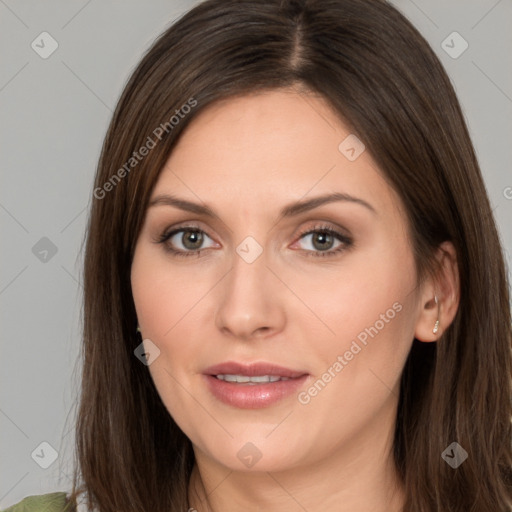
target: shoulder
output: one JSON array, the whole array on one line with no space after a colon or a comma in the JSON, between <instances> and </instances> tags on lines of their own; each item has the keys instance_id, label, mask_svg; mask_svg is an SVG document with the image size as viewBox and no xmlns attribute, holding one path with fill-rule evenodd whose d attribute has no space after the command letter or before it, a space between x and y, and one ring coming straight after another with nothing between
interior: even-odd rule
<instances>
[{"instance_id":1,"label":"shoulder","mask_svg":"<svg viewBox=\"0 0 512 512\"><path fill-rule=\"evenodd\" d=\"M68 501L67 496L65 492L55 492L46 494L30 496L25 498L21 501L2 511L3 512L74 512L75 508L73 504Z\"/></svg>"}]
</instances>

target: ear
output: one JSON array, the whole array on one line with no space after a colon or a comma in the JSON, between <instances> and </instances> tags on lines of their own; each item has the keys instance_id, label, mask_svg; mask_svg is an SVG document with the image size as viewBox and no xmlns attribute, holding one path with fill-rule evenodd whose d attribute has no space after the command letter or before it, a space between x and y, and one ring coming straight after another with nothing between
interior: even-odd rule
<instances>
[{"instance_id":1,"label":"ear","mask_svg":"<svg viewBox=\"0 0 512 512\"><path fill-rule=\"evenodd\" d=\"M415 330L415 336L419 341L428 342L437 341L446 330L453 320L458 308L460 297L460 285L456 250L451 242L445 241L439 247L436 254L438 268L434 276L428 279L423 285L420 299L418 315ZM437 320L439 320L437 332L433 332ZM436 305L434 296L438 296Z\"/></svg>"}]
</instances>

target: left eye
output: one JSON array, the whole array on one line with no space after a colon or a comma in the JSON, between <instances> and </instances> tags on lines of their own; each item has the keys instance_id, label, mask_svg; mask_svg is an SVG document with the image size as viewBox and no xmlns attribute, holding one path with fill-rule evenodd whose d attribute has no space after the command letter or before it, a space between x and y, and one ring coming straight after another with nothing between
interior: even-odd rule
<instances>
[{"instance_id":1,"label":"left eye","mask_svg":"<svg viewBox=\"0 0 512 512\"><path fill-rule=\"evenodd\" d=\"M305 234L301 236L300 240L305 240L309 239L309 241L303 249L311 251L325 251L336 250L342 243L339 239L339 235L336 235L330 232L317 230ZM337 240L338 245L334 246Z\"/></svg>"}]
</instances>

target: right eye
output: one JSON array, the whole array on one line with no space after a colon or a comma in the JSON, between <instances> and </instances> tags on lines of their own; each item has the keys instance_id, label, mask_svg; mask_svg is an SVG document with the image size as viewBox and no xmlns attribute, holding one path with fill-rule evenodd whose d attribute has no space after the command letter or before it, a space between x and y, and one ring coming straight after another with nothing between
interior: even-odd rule
<instances>
[{"instance_id":1,"label":"right eye","mask_svg":"<svg viewBox=\"0 0 512 512\"><path fill-rule=\"evenodd\" d=\"M158 239L158 243L164 244L164 247L166 251L176 256L190 256L195 255L199 257L201 252L206 247L201 247L205 241L205 237L213 241L204 231L194 226L182 226L182 227L163 232Z\"/></svg>"}]
</instances>

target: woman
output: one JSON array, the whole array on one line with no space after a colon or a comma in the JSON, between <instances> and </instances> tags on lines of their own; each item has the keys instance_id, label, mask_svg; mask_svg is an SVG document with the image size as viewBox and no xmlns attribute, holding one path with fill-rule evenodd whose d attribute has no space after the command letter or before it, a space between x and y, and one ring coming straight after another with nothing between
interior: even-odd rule
<instances>
[{"instance_id":1,"label":"woman","mask_svg":"<svg viewBox=\"0 0 512 512\"><path fill-rule=\"evenodd\" d=\"M512 511L511 390L511 321L507 279L500 244L482 178L461 109L447 75L424 39L397 10L380 0L208 1L201 3L170 27L145 55L123 91L105 140L97 172L88 228L84 277L85 296L82 394L77 424L77 466L73 491L34 498L27 510L43 510L42 500L51 501L55 510L69 510L82 499L83 510L118 511L320 510L325 511Z\"/></svg>"}]
</instances>

